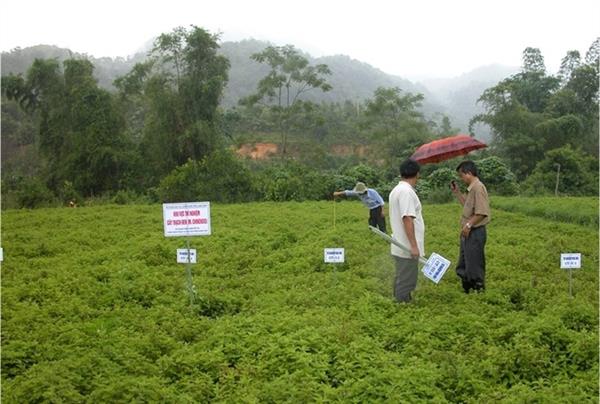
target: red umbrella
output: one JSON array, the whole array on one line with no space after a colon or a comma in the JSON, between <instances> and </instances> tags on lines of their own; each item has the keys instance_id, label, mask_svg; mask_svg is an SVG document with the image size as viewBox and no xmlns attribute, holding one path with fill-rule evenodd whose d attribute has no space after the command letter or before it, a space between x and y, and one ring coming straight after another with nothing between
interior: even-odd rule
<instances>
[{"instance_id":1,"label":"red umbrella","mask_svg":"<svg viewBox=\"0 0 600 404\"><path fill-rule=\"evenodd\" d=\"M414 160L422 164L441 162L457 156L464 155L474 150L475 150L487 147L487 145L467 135L460 134L453 136L444 138L433 141L420 146L411 157Z\"/></svg>"}]
</instances>

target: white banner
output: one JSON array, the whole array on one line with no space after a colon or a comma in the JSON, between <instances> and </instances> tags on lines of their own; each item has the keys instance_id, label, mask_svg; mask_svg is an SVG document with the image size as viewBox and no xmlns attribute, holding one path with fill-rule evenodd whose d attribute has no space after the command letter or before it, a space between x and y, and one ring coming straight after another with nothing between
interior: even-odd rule
<instances>
[{"instance_id":1,"label":"white banner","mask_svg":"<svg viewBox=\"0 0 600 404\"><path fill-rule=\"evenodd\" d=\"M199 236L206 236L211 234L210 206L210 202L193 202L191 203L173 203L163 204L163 213L164 233L166 237Z\"/></svg>"},{"instance_id":2,"label":"white banner","mask_svg":"<svg viewBox=\"0 0 600 404\"><path fill-rule=\"evenodd\" d=\"M344 262L344 258L345 252L344 248L325 248L324 251L324 262L327 263L342 263Z\"/></svg>"}]
</instances>

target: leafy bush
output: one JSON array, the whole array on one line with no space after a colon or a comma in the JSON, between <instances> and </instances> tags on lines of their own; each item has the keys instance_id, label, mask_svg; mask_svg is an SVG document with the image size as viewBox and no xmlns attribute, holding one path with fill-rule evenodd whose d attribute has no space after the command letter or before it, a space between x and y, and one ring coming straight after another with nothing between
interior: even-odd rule
<instances>
[{"instance_id":1,"label":"leafy bush","mask_svg":"<svg viewBox=\"0 0 600 404\"><path fill-rule=\"evenodd\" d=\"M229 150L217 150L199 161L189 160L183 165L178 167L160 182L158 192L162 201L169 202L200 200L206 200L218 202L239 202L252 200L256 198L256 192L252 176L249 170Z\"/></svg>"},{"instance_id":2,"label":"leafy bush","mask_svg":"<svg viewBox=\"0 0 600 404\"><path fill-rule=\"evenodd\" d=\"M569 144L567 146L549 151L545 155L544 159L538 163L532 173L526 180L524 185L527 194L534 195L554 194L556 183L558 165L560 165L560 172L558 186L558 190L559 194L576 196L585 195L598 195L598 160L585 154L579 150L573 149ZM597 169L589 170L594 167Z\"/></svg>"},{"instance_id":3,"label":"leafy bush","mask_svg":"<svg viewBox=\"0 0 600 404\"><path fill-rule=\"evenodd\" d=\"M52 192L41 179L34 177L25 177L15 190L17 203L19 208L32 208L50 206L57 203L55 196Z\"/></svg>"},{"instance_id":4,"label":"leafy bush","mask_svg":"<svg viewBox=\"0 0 600 404\"><path fill-rule=\"evenodd\" d=\"M419 197L420 200L427 200L432 192L433 192L433 188L430 182L426 179L420 179L417 183L415 189L416 187L416 192Z\"/></svg>"},{"instance_id":5,"label":"leafy bush","mask_svg":"<svg viewBox=\"0 0 600 404\"><path fill-rule=\"evenodd\" d=\"M486 186L489 193L493 194L509 196L510 195L515 195L519 192L519 187L517 183L515 174L510 169L499 157L491 156L476 162L481 180Z\"/></svg>"},{"instance_id":6,"label":"leafy bush","mask_svg":"<svg viewBox=\"0 0 600 404\"><path fill-rule=\"evenodd\" d=\"M60 200L63 204L67 204L72 201L75 203L79 204L83 202L83 198L79 192L78 193L71 181L64 181L60 187L58 191L58 195Z\"/></svg>"},{"instance_id":7,"label":"leafy bush","mask_svg":"<svg viewBox=\"0 0 600 404\"><path fill-rule=\"evenodd\" d=\"M382 171L362 163L361 164L351 167L344 169L341 174L354 179L354 183L359 182L365 183L368 187L375 188L379 185L383 178Z\"/></svg>"},{"instance_id":8,"label":"leafy bush","mask_svg":"<svg viewBox=\"0 0 600 404\"><path fill-rule=\"evenodd\" d=\"M427 176L427 179L433 188L438 189L444 188L449 190L449 185L452 180L456 181L457 177L457 173L449 168L445 167L437 169Z\"/></svg>"},{"instance_id":9,"label":"leafy bush","mask_svg":"<svg viewBox=\"0 0 600 404\"><path fill-rule=\"evenodd\" d=\"M258 175L262 198L267 201L287 201L322 200L331 199L331 195L335 190L346 189L351 189L354 185L353 179L349 177L329 172L321 172L310 167L294 162L288 162L280 164L273 164L264 169Z\"/></svg>"}]
</instances>

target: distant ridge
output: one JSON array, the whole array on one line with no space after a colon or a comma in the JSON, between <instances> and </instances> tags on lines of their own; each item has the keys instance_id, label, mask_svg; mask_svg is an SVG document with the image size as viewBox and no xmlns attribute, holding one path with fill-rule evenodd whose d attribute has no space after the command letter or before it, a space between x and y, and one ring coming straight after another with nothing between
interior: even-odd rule
<instances>
[{"instance_id":1,"label":"distant ridge","mask_svg":"<svg viewBox=\"0 0 600 404\"><path fill-rule=\"evenodd\" d=\"M422 93L425 97L422 110L427 117L443 114L449 115L454 126L466 131L469 119L481 111L481 106L476 105L476 101L484 90L494 85L499 81L518 71L518 68L498 65L483 66L454 78L429 79L414 83L401 77L388 74L368 64L351 58L345 55L337 55L314 58L304 52L305 57L312 63L325 63L331 68L332 75L327 79L334 89L325 93L318 91L306 93L305 99L317 102L356 102L371 98L376 87L398 87L407 92ZM64 48L48 45L38 45L31 47L14 49L8 52L2 52L1 63L1 75L25 73L36 58L54 58L61 62L71 57L81 57L89 59L95 66L95 75L101 87L111 90L115 90L112 84L114 79L127 73L137 63L146 59L147 55L143 51L127 58L94 57L83 53L76 53ZM224 93L222 103L224 107L232 107L237 105L239 99L253 93L259 80L268 72L268 68L250 59L251 54L260 52L272 43L253 39L234 42L225 42L221 44L220 52L230 60L229 81Z\"/></svg>"}]
</instances>

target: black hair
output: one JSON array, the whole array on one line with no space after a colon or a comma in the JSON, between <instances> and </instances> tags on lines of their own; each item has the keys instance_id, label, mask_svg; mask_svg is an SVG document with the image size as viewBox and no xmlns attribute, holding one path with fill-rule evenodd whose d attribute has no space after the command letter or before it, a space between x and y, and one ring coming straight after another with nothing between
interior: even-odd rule
<instances>
[{"instance_id":1,"label":"black hair","mask_svg":"<svg viewBox=\"0 0 600 404\"><path fill-rule=\"evenodd\" d=\"M401 163L400 168L400 173L402 178L408 178L406 179L414 178L420 171L420 165L415 160L411 159L406 159Z\"/></svg>"},{"instance_id":2,"label":"black hair","mask_svg":"<svg viewBox=\"0 0 600 404\"><path fill-rule=\"evenodd\" d=\"M466 173L464 174L469 173L476 177L478 177L478 170L474 162L472 161L463 161L457 166L456 171L459 172Z\"/></svg>"}]
</instances>

